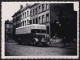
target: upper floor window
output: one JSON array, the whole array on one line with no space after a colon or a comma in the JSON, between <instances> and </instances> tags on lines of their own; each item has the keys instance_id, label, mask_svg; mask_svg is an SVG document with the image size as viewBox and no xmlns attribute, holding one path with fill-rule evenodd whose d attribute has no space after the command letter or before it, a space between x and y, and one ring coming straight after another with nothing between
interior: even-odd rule
<instances>
[{"instance_id":1,"label":"upper floor window","mask_svg":"<svg viewBox=\"0 0 80 60\"><path fill-rule=\"evenodd\" d=\"M30 12L30 16L32 16L32 9Z\"/></svg>"},{"instance_id":2,"label":"upper floor window","mask_svg":"<svg viewBox=\"0 0 80 60\"><path fill-rule=\"evenodd\" d=\"M33 15L35 15L35 10L33 8Z\"/></svg>"},{"instance_id":3,"label":"upper floor window","mask_svg":"<svg viewBox=\"0 0 80 60\"><path fill-rule=\"evenodd\" d=\"M38 13L42 12L41 11L41 4L39 7Z\"/></svg>"},{"instance_id":4,"label":"upper floor window","mask_svg":"<svg viewBox=\"0 0 80 60\"><path fill-rule=\"evenodd\" d=\"M38 9L36 7L35 11L36 9L35 14L39 13L38 12Z\"/></svg>"},{"instance_id":5,"label":"upper floor window","mask_svg":"<svg viewBox=\"0 0 80 60\"><path fill-rule=\"evenodd\" d=\"M44 15L42 15L42 24L44 20Z\"/></svg>"},{"instance_id":6,"label":"upper floor window","mask_svg":"<svg viewBox=\"0 0 80 60\"><path fill-rule=\"evenodd\" d=\"M30 20L30 24L32 24L32 20Z\"/></svg>"},{"instance_id":7,"label":"upper floor window","mask_svg":"<svg viewBox=\"0 0 80 60\"><path fill-rule=\"evenodd\" d=\"M23 27L24 25L24 20L23 22Z\"/></svg>"},{"instance_id":8,"label":"upper floor window","mask_svg":"<svg viewBox=\"0 0 80 60\"><path fill-rule=\"evenodd\" d=\"M27 20L27 24L30 24L29 20Z\"/></svg>"},{"instance_id":9,"label":"upper floor window","mask_svg":"<svg viewBox=\"0 0 80 60\"><path fill-rule=\"evenodd\" d=\"M42 5L42 11L46 10L45 9L45 7L43 3Z\"/></svg>"},{"instance_id":10,"label":"upper floor window","mask_svg":"<svg viewBox=\"0 0 80 60\"><path fill-rule=\"evenodd\" d=\"M49 3L46 3L46 9L49 9Z\"/></svg>"},{"instance_id":11,"label":"upper floor window","mask_svg":"<svg viewBox=\"0 0 80 60\"><path fill-rule=\"evenodd\" d=\"M33 24L35 24L35 19L33 19Z\"/></svg>"},{"instance_id":12,"label":"upper floor window","mask_svg":"<svg viewBox=\"0 0 80 60\"><path fill-rule=\"evenodd\" d=\"M25 22L25 27L26 25L26 20Z\"/></svg>"},{"instance_id":13,"label":"upper floor window","mask_svg":"<svg viewBox=\"0 0 80 60\"><path fill-rule=\"evenodd\" d=\"M41 16L39 16L39 23L42 23Z\"/></svg>"},{"instance_id":14,"label":"upper floor window","mask_svg":"<svg viewBox=\"0 0 80 60\"><path fill-rule=\"evenodd\" d=\"M27 11L27 18L29 15L29 11Z\"/></svg>"},{"instance_id":15,"label":"upper floor window","mask_svg":"<svg viewBox=\"0 0 80 60\"><path fill-rule=\"evenodd\" d=\"M46 20L48 23L49 19L49 13L47 13L46 16Z\"/></svg>"},{"instance_id":16,"label":"upper floor window","mask_svg":"<svg viewBox=\"0 0 80 60\"><path fill-rule=\"evenodd\" d=\"M38 18L36 18L36 24L38 24Z\"/></svg>"},{"instance_id":17,"label":"upper floor window","mask_svg":"<svg viewBox=\"0 0 80 60\"><path fill-rule=\"evenodd\" d=\"M21 13L21 19L23 19L23 15Z\"/></svg>"},{"instance_id":18,"label":"upper floor window","mask_svg":"<svg viewBox=\"0 0 80 60\"><path fill-rule=\"evenodd\" d=\"M26 17L26 11L25 13L25 19Z\"/></svg>"},{"instance_id":19,"label":"upper floor window","mask_svg":"<svg viewBox=\"0 0 80 60\"><path fill-rule=\"evenodd\" d=\"M24 12L23 14L23 19L24 17Z\"/></svg>"}]
</instances>

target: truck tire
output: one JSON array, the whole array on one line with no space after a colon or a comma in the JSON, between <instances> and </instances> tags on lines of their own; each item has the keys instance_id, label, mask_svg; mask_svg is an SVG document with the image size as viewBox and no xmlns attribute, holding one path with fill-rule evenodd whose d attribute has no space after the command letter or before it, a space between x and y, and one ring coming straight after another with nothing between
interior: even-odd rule
<instances>
[{"instance_id":1,"label":"truck tire","mask_svg":"<svg viewBox=\"0 0 80 60\"><path fill-rule=\"evenodd\" d=\"M36 46L36 41L34 40L33 42L33 46Z\"/></svg>"},{"instance_id":2,"label":"truck tire","mask_svg":"<svg viewBox=\"0 0 80 60\"><path fill-rule=\"evenodd\" d=\"M22 38L18 38L18 44L22 44L21 39Z\"/></svg>"},{"instance_id":3,"label":"truck tire","mask_svg":"<svg viewBox=\"0 0 80 60\"><path fill-rule=\"evenodd\" d=\"M33 42L33 46L37 46L38 44L38 39L36 38L34 38L32 44Z\"/></svg>"}]
</instances>

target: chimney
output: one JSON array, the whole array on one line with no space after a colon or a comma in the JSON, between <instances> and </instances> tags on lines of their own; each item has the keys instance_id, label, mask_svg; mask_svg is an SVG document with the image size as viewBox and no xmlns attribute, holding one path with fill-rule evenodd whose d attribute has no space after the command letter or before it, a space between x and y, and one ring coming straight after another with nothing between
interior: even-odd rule
<instances>
[{"instance_id":1,"label":"chimney","mask_svg":"<svg viewBox=\"0 0 80 60\"><path fill-rule=\"evenodd\" d=\"M24 8L23 7L23 5L20 5L20 9Z\"/></svg>"}]
</instances>

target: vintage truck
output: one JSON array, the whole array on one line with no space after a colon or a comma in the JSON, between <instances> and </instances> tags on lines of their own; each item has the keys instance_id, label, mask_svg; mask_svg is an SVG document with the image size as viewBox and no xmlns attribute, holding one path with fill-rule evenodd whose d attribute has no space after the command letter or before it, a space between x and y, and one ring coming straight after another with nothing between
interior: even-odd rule
<instances>
[{"instance_id":1,"label":"vintage truck","mask_svg":"<svg viewBox=\"0 0 80 60\"><path fill-rule=\"evenodd\" d=\"M19 44L26 43L31 44L36 46L41 44L42 45L48 45L50 41L49 35L46 33L46 26L45 25L35 24L30 24L32 25L28 25L23 27L16 28L16 40Z\"/></svg>"}]
</instances>

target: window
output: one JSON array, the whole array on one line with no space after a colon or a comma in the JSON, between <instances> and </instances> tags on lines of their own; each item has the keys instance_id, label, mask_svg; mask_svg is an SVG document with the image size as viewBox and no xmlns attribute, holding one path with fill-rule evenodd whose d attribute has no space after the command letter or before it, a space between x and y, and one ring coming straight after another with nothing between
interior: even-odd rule
<instances>
[{"instance_id":1,"label":"window","mask_svg":"<svg viewBox=\"0 0 80 60\"><path fill-rule=\"evenodd\" d=\"M42 5L42 10L43 12L45 7L43 3Z\"/></svg>"},{"instance_id":2,"label":"window","mask_svg":"<svg viewBox=\"0 0 80 60\"><path fill-rule=\"evenodd\" d=\"M36 18L36 24L38 24L38 18Z\"/></svg>"},{"instance_id":3,"label":"window","mask_svg":"<svg viewBox=\"0 0 80 60\"><path fill-rule=\"evenodd\" d=\"M27 20L27 24L29 24L29 20Z\"/></svg>"},{"instance_id":4,"label":"window","mask_svg":"<svg viewBox=\"0 0 80 60\"><path fill-rule=\"evenodd\" d=\"M24 12L23 14L23 20L24 18Z\"/></svg>"},{"instance_id":5,"label":"window","mask_svg":"<svg viewBox=\"0 0 80 60\"><path fill-rule=\"evenodd\" d=\"M43 24L44 16L44 15L42 15L42 22Z\"/></svg>"},{"instance_id":6,"label":"window","mask_svg":"<svg viewBox=\"0 0 80 60\"><path fill-rule=\"evenodd\" d=\"M46 9L49 9L49 5L50 4L46 3Z\"/></svg>"},{"instance_id":7,"label":"window","mask_svg":"<svg viewBox=\"0 0 80 60\"><path fill-rule=\"evenodd\" d=\"M37 33L40 33L40 30L37 29Z\"/></svg>"},{"instance_id":8,"label":"window","mask_svg":"<svg viewBox=\"0 0 80 60\"><path fill-rule=\"evenodd\" d=\"M41 33L46 33L46 30L41 30Z\"/></svg>"},{"instance_id":9,"label":"window","mask_svg":"<svg viewBox=\"0 0 80 60\"><path fill-rule=\"evenodd\" d=\"M27 11L27 18L29 15L29 11Z\"/></svg>"},{"instance_id":10,"label":"window","mask_svg":"<svg viewBox=\"0 0 80 60\"><path fill-rule=\"evenodd\" d=\"M23 22L23 27L24 25L24 20Z\"/></svg>"},{"instance_id":11,"label":"window","mask_svg":"<svg viewBox=\"0 0 80 60\"><path fill-rule=\"evenodd\" d=\"M21 19L23 19L23 16L21 14Z\"/></svg>"},{"instance_id":12,"label":"window","mask_svg":"<svg viewBox=\"0 0 80 60\"><path fill-rule=\"evenodd\" d=\"M35 19L33 19L33 24L35 24Z\"/></svg>"},{"instance_id":13,"label":"window","mask_svg":"<svg viewBox=\"0 0 80 60\"><path fill-rule=\"evenodd\" d=\"M39 6L39 14L41 11L41 6Z\"/></svg>"},{"instance_id":14,"label":"window","mask_svg":"<svg viewBox=\"0 0 80 60\"><path fill-rule=\"evenodd\" d=\"M32 20L30 20L30 24L32 24Z\"/></svg>"},{"instance_id":15,"label":"window","mask_svg":"<svg viewBox=\"0 0 80 60\"><path fill-rule=\"evenodd\" d=\"M26 11L25 13L25 19L26 17Z\"/></svg>"},{"instance_id":16,"label":"window","mask_svg":"<svg viewBox=\"0 0 80 60\"><path fill-rule=\"evenodd\" d=\"M41 19L41 15L39 18L39 23L42 23Z\"/></svg>"},{"instance_id":17,"label":"window","mask_svg":"<svg viewBox=\"0 0 80 60\"><path fill-rule=\"evenodd\" d=\"M35 30L33 29L32 28L31 33L35 33Z\"/></svg>"},{"instance_id":18,"label":"window","mask_svg":"<svg viewBox=\"0 0 80 60\"><path fill-rule=\"evenodd\" d=\"M26 25L26 20L25 22L25 27Z\"/></svg>"},{"instance_id":19,"label":"window","mask_svg":"<svg viewBox=\"0 0 80 60\"><path fill-rule=\"evenodd\" d=\"M35 14L39 13L38 12L36 7L36 9Z\"/></svg>"},{"instance_id":20,"label":"window","mask_svg":"<svg viewBox=\"0 0 80 60\"><path fill-rule=\"evenodd\" d=\"M30 16L32 16L32 11L30 11Z\"/></svg>"},{"instance_id":21,"label":"window","mask_svg":"<svg viewBox=\"0 0 80 60\"><path fill-rule=\"evenodd\" d=\"M49 26L47 26L47 32L49 35Z\"/></svg>"},{"instance_id":22,"label":"window","mask_svg":"<svg viewBox=\"0 0 80 60\"><path fill-rule=\"evenodd\" d=\"M47 13L46 16L46 22L50 21L49 20L49 13Z\"/></svg>"},{"instance_id":23,"label":"window","mask_svg":"<svg viewBox=\"0 0 80 60\"><path fill-rule=\"evenodd\" d=\"M33 17L35 14L35 10L33 8Z\"/></svg>"}]
</instances>

